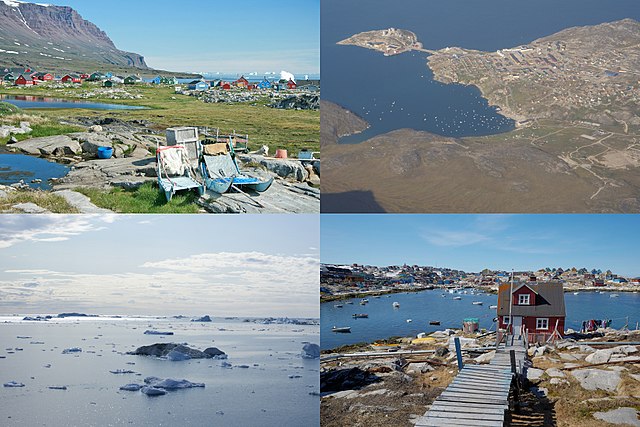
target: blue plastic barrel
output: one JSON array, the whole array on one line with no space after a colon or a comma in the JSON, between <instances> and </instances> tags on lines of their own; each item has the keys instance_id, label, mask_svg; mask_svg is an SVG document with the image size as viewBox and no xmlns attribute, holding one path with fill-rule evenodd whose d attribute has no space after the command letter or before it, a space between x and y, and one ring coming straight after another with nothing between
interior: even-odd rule
<instances>
[{"instance_id":1,"label":"blue plastic barrel","mask_svg":"<svg viewBox=\"0 0 640 427\"><path fill-rule=\"evenodd\" d=\"M98 150L98 158L101 159L108 159L112 157L113 153L113 148L111 147L99 147Z\"/></svg>"}]
</instances>

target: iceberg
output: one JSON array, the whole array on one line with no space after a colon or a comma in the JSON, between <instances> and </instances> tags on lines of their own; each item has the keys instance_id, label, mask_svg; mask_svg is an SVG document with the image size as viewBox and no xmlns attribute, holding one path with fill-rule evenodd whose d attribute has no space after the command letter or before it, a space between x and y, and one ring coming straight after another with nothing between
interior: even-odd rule
<instances>
[{"instance_id":1,"label":"iceberg","mask_svg":"<svg viewBox=\"0 0 640 427\"><path fill-rule=\"evenodd\" d=\"M144 386L137 384L135 384L131 383L133 384L127 384L123 386L120 387L120 390L131 391L138 391Z\"/></svg>"},{"instance_id":2,"label":"iceberg","mask_svg":"<svg viewBox=\"0 0 640 427\"><path fill-rule=\"evenodd\" d=\"M62 354L78 353L82 352L82 349L78 347L71 347L73 348L64 349L62 352Z\"/></svg>"},{"instance_id":3,"label":"iceberg","mask_svg":"<svg viewBox=\"0 0 640 427\"><path fill-rule=\"evenodd\" d=\"M303 346L302 353L301 357L304 359L316 359L320 357L320 349L319 345L311 343L308 343Z\"/></svg>"},{"instance_id":4,"label":"iceberg","mask_svg":"<svg viewBox=\"0 0 640 427\"><path fill-rule=\"evenodd\" d=\"M195 322L212 322L212 320L210 316L208 315L206 315L199 318L193 319L190 321Z\"/></svg>"},{"instance_id":5,"label":"iceberg","mask_svg":"<svg viewBox=\"0 0 640 427\"><path fill-rule=\"evenodd\" d=\"M144 334L149 335L174 335L174 332L166 331L148 330L147 329L144 333Z\"/></svg>"},{"instance_id":6,"label":"iceberg","mask_svg":"<svg viewBox=\"0 0 640 427\"><path fill-rule=\"evenodd\" d=\"M142 387L140 391L148 396L156 396L165 395L166 391L161 389L155 388L146 386L148 387Z\"/></svg>"}]
</instances>

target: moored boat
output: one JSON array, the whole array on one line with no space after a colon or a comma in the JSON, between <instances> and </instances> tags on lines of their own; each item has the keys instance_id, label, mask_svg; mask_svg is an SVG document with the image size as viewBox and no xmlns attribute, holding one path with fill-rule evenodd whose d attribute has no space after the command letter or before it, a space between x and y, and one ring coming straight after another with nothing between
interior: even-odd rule
<instances>
[{"instance_id":1,"label":"moored boat","mask_svg":"<svg viewBox=\"0 0 640 427\"><path fill-rule=\"evenodd\" d=\"M368 314L362 313L358 314L353 314L352 317L356 319L361 318L368 318Z\"/></svg>"},{"instance_id":2,"label":"moored boat","mask_svg":"<svg viewBox=\"0 0 640 427\"><path fill-rule=\"evenodd\" d=\"M400 306L399 302L393 302L393 304L392 304L394 308L399 308Z\"/></svg>"},{"instance_id":3,"label":"moored boat","mask_svg":"<svg viewBox=\"0 0 640 427\"><path fill-rule=\"evenodd\" d=\"M338 327L335 326L332 328L332 332L341 333L349 333L351 332L351 328L349 327Z\"/></svg>"},{"instance_id":4,"label":"moored boat","mask_svg":"<svg viewBox=\"0 0 640 427\"><path fill-rule=\"evenodd\" d=\"M440 325L441 322L439 321L433 320L435 321L430 321L429 324L432 325Z\"/></svg>"}]
</instances>

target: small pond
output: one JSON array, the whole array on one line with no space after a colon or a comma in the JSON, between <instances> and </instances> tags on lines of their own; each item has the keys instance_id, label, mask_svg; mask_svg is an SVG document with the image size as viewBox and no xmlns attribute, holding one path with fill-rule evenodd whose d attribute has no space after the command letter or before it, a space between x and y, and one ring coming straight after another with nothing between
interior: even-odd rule
<instances>
[{"instance_id":1,"label":"small pond","mask_svg":"<svg viewBox=\"0 0 640 427\"><path fill-rule=\"evenodd\" d=\"M147 107L132 106L128 105L112 104L86 101L44 97L40 97L27 95L0 95L0 100L11 104L23 109L41 108L62 109L83 109L106 110L135 110L144 109Z\"/></svg>"},{"instance_id":2,"label":"small pond","mask_svg":"<svg viewBox=\"0 0 640 427\"><path fill-rule=\"evenodd\" d=\"M5 185L16 183L22 180L31 187L46 190L51 190L51 183L48 181L52 178L60 178L66 176L69 171L69 166L56 163L40 158L32 156L20 154L11 154L0 151L0 184Z\"/></svg>"}]
</instances>

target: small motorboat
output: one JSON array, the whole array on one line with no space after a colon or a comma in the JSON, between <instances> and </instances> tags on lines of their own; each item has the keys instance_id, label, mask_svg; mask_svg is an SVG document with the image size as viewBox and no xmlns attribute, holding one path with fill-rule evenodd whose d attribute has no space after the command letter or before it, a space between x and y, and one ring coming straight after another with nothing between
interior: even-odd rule
<instances>
[{"instance_id":1,"label":"small motorboat","mask_svg":"<svg viewBox=\"0 0 640 427\"><path fill-rule=\"evenodd\" d=\"M483 302L481 301L475 301L471 303L474 305L483 305Z\"/></svg>"},{"instance_id":2,"label":"small motorboat","mask_svg":"<svg viewBox=\"0 0 640 427\"><path fill-rule=\"evenodd\" d=\"M353 301L347 301L346 304L353 305L354 304Z\"/></svg>"},{"instance_id":3,"label":"small motorboat","mask_svg":"<svg viewBox=\"0 0 640 427\"><path fill-rule=\"evenodd\" d=\"M392 304L394 308L399 308L400 306L399 302L393 302L393 304Z\"/></svg>"},{"instance_id":4,"label":"small motorboat","mask_svg":"<svg viewBox=\"0 0 640 427\"><path fill-rule=\"evenodd\" d=\"M453 297L453 300L460 300L463 298L459 296L455 296L457 297Z\"/></svg>"},{"instance_id":5,"label":"small motorboat","mask_svg":"<svg viewBox=\"0 0 640 427\"><path fill-rule=\"evenodd\" d=\"M499 307L496 305L491 305L489 308L493 310L493 309L497 309Z\"/></svg>"},{"instance_id":6,"label":"small motorboat","mask_svg":"<svg viewBox=\"0 0 640 427\"><path fill-rule=\"evenodd\" d=\"M613 294L612 295L611 293L610 298L615 298L619 297L619 294L615 293Z\"/></svg>"},{"instance_id":7,"label":"small motorboat","mask_svg":"<svg viewBox=\"0 0 640 427\"><path fill-rule=\"evenodd\" d=\"M362 318L368 318L368 314L362 313L358 314L354 314L351 316L355 319Z\"/></svg>"},{"instance_id":8,"label":"small motorboat","mask_svg":"<svg viewBox=\"0 0 640 427\"><path fill-rule=\"evenodd\" d=\"M440 321L434 320L435 321L431 321L430 320L429 325L440 325L441 323Z\"/></svg>"},{"instance_id":9,"label":"small motorboat","mask_svg":"<svg viewBox=\"0 0 640 427\"><path fill-rule=\"evenodd\" d=\"M360 305L365 305L369 302L368 299L363 299L360 301Z\"/></svg>"},{"instance_id":10,"label":"small motorboat","mask_svg":"<svg viewBox=\"0 0 640 427\"><path fill-rule=\"evenodd\" d=\"M579 295L579 292L575 292L572 294L576 295Z\"/></svg>"},{"instance_id":11,"label":"small motorboat","mask_svg":"<svg viewBox=\"0 0 640 427\"><path fill-rule=\"evenodd\" d=\"M349 327L338 327L334 326L332 329L332 332L339 333L349 333L351 332L351 328Z\"/></svg>"},{"instance_id":12,"label":"small motorboat","mask_svg":"<svg viewBox=\"0 0 640 427\"><path fill-rule=\"evenodd\" d=\"M407 323L411 323L412 321L412 319L407 319L406 321Z\"/></svg>"},{"instance_id":13,"label":"small motorboat","mask_svg":"<svg viewBox=\"0 0 640 427\"><path fill-rule=\"evenodd\" d=\"M336 308L343 308L343 305L341 304L337 304L333 306Z\"/></svg>"}]
</instances>

